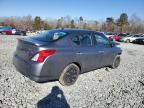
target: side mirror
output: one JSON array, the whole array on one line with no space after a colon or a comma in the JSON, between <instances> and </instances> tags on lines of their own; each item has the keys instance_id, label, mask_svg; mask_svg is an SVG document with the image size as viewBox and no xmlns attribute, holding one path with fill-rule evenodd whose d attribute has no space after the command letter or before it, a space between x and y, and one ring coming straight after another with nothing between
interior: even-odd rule
<instances>
[{"instance_id":1,"label":"side mirror","mask_svg":"<svg viewBox=\"0 0 144 108\"><path fill-rule=\"evenodd\" d=\"M120 43L111 41L110 44L111 47L120 46Z\"/></svg>"}]
</instances>

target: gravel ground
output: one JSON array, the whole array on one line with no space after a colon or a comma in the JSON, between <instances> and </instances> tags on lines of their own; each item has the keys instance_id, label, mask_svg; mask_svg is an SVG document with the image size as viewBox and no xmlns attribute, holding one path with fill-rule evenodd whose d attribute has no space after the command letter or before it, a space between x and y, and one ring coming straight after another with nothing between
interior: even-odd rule
<instances>
[{"instance_id":1,"label":"gravel ground","mask_svg":"<svg viewBox=\"0 0 144 108\"><path fill-rule=\"evenodd\" d=\"M12 56L14 51L16 47L17 42L16 38L21 36L0 36L0 108L39 108L97 108L144 108L144 45L136 45L132 44L120 43L123 50L121 64L118 69L108 69L104 68L100 69L84 74L80 75L77 82L73 85L68 87L64 87L60 85L57 81L48 83L40 84L34 82L23 76L18 72L17 72L12 63Z\"/></svg>"}]
</instances>

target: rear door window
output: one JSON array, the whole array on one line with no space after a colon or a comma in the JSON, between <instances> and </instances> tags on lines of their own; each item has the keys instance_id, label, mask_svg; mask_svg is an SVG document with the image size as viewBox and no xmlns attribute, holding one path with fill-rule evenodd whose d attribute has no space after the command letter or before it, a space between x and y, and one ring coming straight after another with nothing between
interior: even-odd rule
<instances>
[{"instance_id":1,"label":"rear door window","mask_svg":"<svg viewBox=\"0 0 144 108\"><path fill-rule=\"evenodd\" d=\"M76 44L76 45L80 45L80 43L79 36L77 35L75 36L74 36L71 38L72 42Z\"/></svg>"},{"instance_id":2,"label":"rear door window","mask_svg":"<svg viewBox=\"0 0 144 108\"><path fill-rule=\"evenodd\" d=\"M72 37L72 41L77 45L84 46L92 46L92 39L91 34L87 33L83 34L76 35Z\"/></svg>"},{"instance_id":3,"label":"rear door window","mask_svg":"<svg viewBox=\"0 0 144 108\"><path fill-rule=\"evenodd\" d=\"M141 37L138 35L134 35L134 37Z\"/></svg>"}]
</instances>

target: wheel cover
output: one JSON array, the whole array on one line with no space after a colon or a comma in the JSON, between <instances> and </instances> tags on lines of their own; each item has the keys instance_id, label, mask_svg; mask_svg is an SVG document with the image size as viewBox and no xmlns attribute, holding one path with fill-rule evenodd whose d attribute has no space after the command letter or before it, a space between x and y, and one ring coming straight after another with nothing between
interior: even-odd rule
<instances>
[{"instance_id":1,"label":"wheel cover","mask_svg":"<svg viewBox=\"0 0 144 108\"><path fill-rule=\"evenodd\" d=\"M78 70L74 67L70 67L67 71L64 76L64 80L67 85L72 84L77 80L78 76Z\"/></svg>"}]
</instances>

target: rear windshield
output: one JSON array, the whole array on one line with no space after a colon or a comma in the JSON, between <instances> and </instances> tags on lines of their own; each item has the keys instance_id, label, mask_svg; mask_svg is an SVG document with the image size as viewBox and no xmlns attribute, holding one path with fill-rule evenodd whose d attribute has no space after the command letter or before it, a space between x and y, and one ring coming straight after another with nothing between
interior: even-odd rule
<instances>
[{"instance_id":1,"label":"rear windshield","mask_svg":"<svg viewBox=\"0 0 144 108\"><path fill-rule=\"evenodd\" d=\"M115 35L112 33L106 33L106 35Z\"/></svg>"},{"instance_id":2,"label":"rear windshield","mask_svg":"<svg viewBox=\"0 0 144 108\"><path fill-rule=\"evenodd\" d=\"M52 31L45 32L31 38L33 39L46 42L52 42L62 38L66 36L68 34L66 32L54 30L50 30Z\"/></svg>"}]
</instances>

